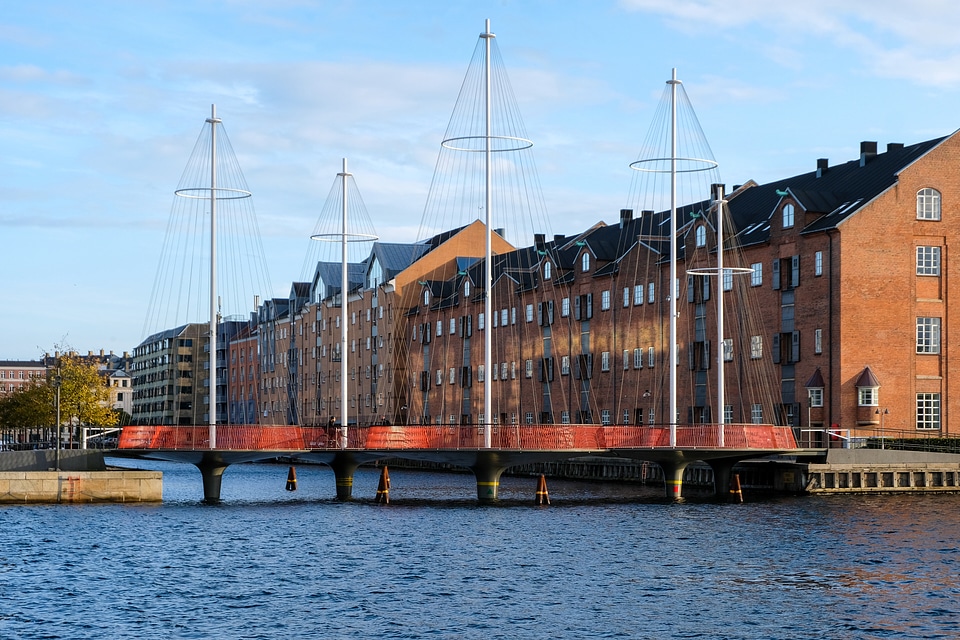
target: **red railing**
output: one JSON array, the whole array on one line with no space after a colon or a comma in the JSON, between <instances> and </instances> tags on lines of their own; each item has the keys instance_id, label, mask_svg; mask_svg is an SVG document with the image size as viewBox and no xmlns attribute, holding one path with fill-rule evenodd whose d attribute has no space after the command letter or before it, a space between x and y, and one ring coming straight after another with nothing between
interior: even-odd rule
<instances>
[{"instance_id":1,"label":"red railing","mask_svg":"<svg viewBox=\"0 0 960 640\"><path fill-rule=\"evenodd\" d=\"M348 427L346 437L345 449L380 451L480 449L484 447L484 428L490 428L491 447L495 449L560 451L567 450L598 451L616 449L653 449L670 447L670 430L668 426L592 425L496 425L489 427L470 425L429 425ZM341 432L335 427L264 426L256 425L217 425L215 449L283 451L334 450L341 448ZM797 448L792 427L749 424L702 424L676 426L676 448L686 449L789 450ZM137 450L210 450L210 426L127 426L121 434L117 448ZM721 448L720 432L723 428L723 443Z\"/></svg>"}]
</instances>

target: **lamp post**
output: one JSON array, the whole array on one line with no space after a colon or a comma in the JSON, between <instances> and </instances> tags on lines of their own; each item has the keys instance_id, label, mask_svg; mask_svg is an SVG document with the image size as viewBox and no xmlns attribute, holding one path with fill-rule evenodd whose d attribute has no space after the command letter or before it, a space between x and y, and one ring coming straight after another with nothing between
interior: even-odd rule
<instances>
[{"instance_id":1,"label":"lamp post","mask_svg":"<svg viewBox=\"0 0 960 640\"><path fill-rule=\"evenodd\" d=\"M58 365L57 373L53 379L53 383L55 390L56 416L56 433L55 456L55 465L56 471L60 471L61 427L60 426L61 421L60 406L60 390L62 381Z\"/></svg>"},{"instance_id":2,"label":"lamp post","mask_svg":"<svg viewBox=\"0 0 960 640\"><path fill-rule=\"evenodd\" d=\"M889 415L889 411L886 407L882 411L878 408L875 412L875 414L880 416L881 445L881 450L885 449L884 430L885 415Z\"/></svg>"}]
</instances>

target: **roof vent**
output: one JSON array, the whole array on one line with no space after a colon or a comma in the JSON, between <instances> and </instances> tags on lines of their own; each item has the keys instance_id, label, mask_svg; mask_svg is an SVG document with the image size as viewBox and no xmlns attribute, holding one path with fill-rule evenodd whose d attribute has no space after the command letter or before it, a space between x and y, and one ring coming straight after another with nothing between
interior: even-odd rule
<instances>
[{"instance_id":1,"label":"roof vent","mask_svg":"<svg viewBox=\"0 0 960 640\"><path fill-rule=\"evenodd\" d=\"M904 143L898 143L892 142L887 144L887 149L886 147L887 152L893 151L900 150L904 148Z\"/></svg>"},{"instance_id":2,"label":"roof vent","mask_svg":"<svg viewBox=\"0 0 960 640\"><path fill-rule=\"evenodd\" d=\"M821 158L817 160L816 177L819 178L825 173L826 173L829 167L829 162L827 158Z\"/></svg>"},{"instance_id":3,"label":"roof vent","mask_svg":"<svg viewBox=\"0 0 960 640\"><path fill-rule=\"evenodd\" d=\"M862 141L860 144L860 166L862 167L873 157L877 155L877 141Z\"/></svg>"},{"instance_id":4,"label":"roof vent","mask_svg":"<svg viewBox=\"0 0 960 640\"><path fill-rule=\"evenodd\" d=\"M633 209L620 209L620 227L622 228L626 226L632 219L633 213Z\"/></svg>"}]
</instances>

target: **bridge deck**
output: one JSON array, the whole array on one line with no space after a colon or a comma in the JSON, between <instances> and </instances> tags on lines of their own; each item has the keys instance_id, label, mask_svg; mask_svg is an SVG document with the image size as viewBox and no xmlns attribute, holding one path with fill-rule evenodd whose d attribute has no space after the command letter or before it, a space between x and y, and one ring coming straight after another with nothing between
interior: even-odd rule
<instances>
[{"instance_id":1,"label":"bridge deck","mask_svg":"<svg viewBox=\"0 0 960 640\"><path fill-rule=\"evenodd\" d=\"M439 450L484 450L484 427L472 425L377 425L347 428L345 443L337 427L266 426L256 425L217 425L215 432L215 447L210 446L211 426L194 426L149 425L124 427L119 440L117 449L148 451L246 451L331 452L340 450L389 452ZM570 424L566 425L492 425L491 449L525 451L592 451L672 449L723 451L759 451L776 452L797 450L797 446L792 427L757 424L705 424L676 426L675 446L670 444L670 428L666 425L641 426L623 425Z\"/></svg>"}]
</instances>

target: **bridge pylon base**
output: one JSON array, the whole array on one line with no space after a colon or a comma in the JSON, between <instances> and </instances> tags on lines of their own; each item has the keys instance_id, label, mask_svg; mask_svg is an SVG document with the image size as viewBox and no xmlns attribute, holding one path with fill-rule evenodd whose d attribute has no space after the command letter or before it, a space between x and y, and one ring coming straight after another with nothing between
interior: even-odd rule
<instances>
[{"instance_id":1,"label":"bridge pylon base","mask_svg":"<svg viewBox=\"0 0 960 640\"><path fill-rule=\"evenodd\" d=\"M500 478L506 467L495 464L488 460L480 459L471 469L476 477L477 487L477 498L482 503L492 503L498 500Z\"/></svg>"},{"instance_id":2,"label":"bridge pylon base","mask_svg":"<svg viewBox=\"0 0 960 640\"><path fill-rule=\"evenodd\" d=\"M713 472L714 480L714 493L716 500L724 502L729 501L730 496L729 492L732 475L732 469L739 460L738 459L722 458L707 461Z\"/></svg>"},{"instance_id":3,"label":"bridge pylon base","mask_svg":"<svg viewBox=\"0 0 960 640\"><path fill-rule=\"evenodd\" d=\"M218 459L205 456L201 461L195 464L201 473L203 486L204 498L204 502L209 503L216 503L220 502L222 479L223 472L229 465Z\"/></svg>"},{"instance_id":4,"label":"bridge pylon base","mask_svg":"<svg viewBox=\"0 0 960 640\"><path fill-rule=\"evenodd\" d=\"M682 500L682 491L683 477L685 469L688 465L688 461L680 460L675 461L669 460L657 461L663 472L665 488L665 496L677 501Z\"/></svg>"},{"instance_id":5,"label":"bridge pylon base","mask_svg":"<svg viewBox=\"0 0 960 640\"><path fill-rule=\"evenodd\" d=\"M354 474L359 465L359 463L353 455L348 453L338 453L329 464L335 474L336 488L336 499L342 501L348 501L352 499L353 482Z\"/></svg>"}]
</instances>

